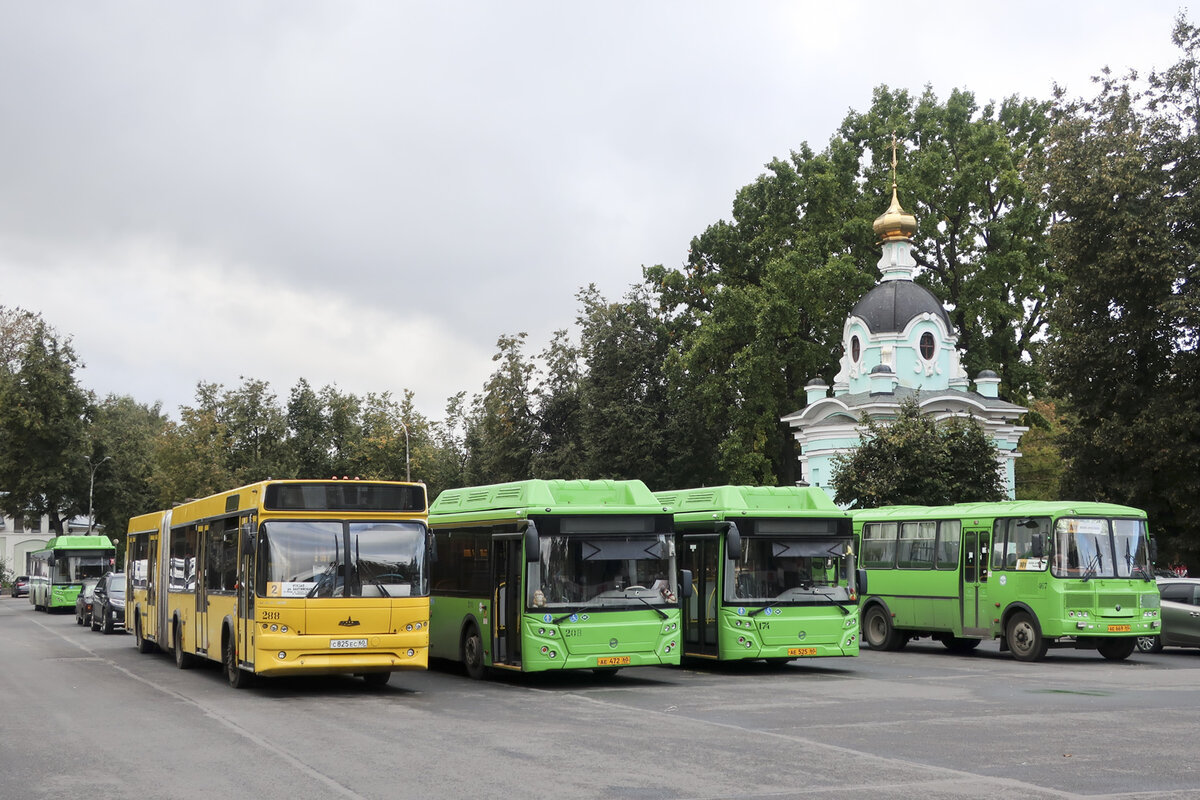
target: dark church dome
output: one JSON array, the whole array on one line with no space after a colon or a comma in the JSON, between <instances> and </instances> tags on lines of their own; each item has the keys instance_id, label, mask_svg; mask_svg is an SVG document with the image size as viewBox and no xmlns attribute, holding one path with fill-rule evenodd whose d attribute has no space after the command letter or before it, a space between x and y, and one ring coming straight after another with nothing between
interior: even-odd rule
<instances>
[{"instance_id":1,"label":"dark church dome","mask_svg":"<svg viewBox=\"0 0 1200 800\"><path fill-rule=\"evenodd\" d=\"M871 290L856 303L849 315L863 319L872 333L902 332L915 317L928 313L941 318L948 332L953 332L954 328L944 307L929 290L909 280L889 280L882 283Z\"/></svg>"}]
</instances>

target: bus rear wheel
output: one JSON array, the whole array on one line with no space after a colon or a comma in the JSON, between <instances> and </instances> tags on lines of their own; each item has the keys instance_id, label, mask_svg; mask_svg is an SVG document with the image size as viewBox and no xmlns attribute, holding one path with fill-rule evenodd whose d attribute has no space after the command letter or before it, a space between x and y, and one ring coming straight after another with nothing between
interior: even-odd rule
<instances>
[{"instance_id":1,"label":"bus rear wheel","mask_svg":"<svg viewBox=\"0 0 1200 800\"><path fill-rule=\"evenodd\" d=\"M1032 616L1026 612L1017 612L1010 618L1006 627L1006 638L1009 649L1017 660L1028 662L1039 661L1044 657L1048 649L1048 644L1041 635L1040 628Z\"/></svg>"},{"instance_id":2,"label":"bus rear wheel","mask_svg":"<svg viewBox=\"0 0 1200 800\"><path fill-rule=\"evenodd\" d=\"M177 622L175 628L173 646L176 665L178 669L189 669L192 665L192 655L184 651L182 641L182 633Z\"/></svg>"},{"instance_id":3,"label":"bus rear wheel","mask_svg":"<svg viewBox=\"0 0 1200 800\"><path fill-rule=\"evenodd\" d=\"M894 629L890 617L881 605L872 605L863 616L863 636L870 649L892 651L901 649L906 641L902 635Z\"/></svg>"},{"instance_id":4,"label":"bus rear wheel","mask_svg":"<svg viewBox=\"0 0 1200 800\"><path fill-rule=\"evenodd\" d=\"M476 680L484 678L486 669L483 662L483 648L482 639L478 630L474 625L470 625L464 634L461 644L461 658L465 666L468 676Z\"/></svg>"},{"instance_id":5,"label":"bus rear wheel","mask_svg":"<svg viewBox=\"0 0 1200 800\"><path fill-rule=\"evenodd\" d=\"M1097 648L1100 654L1107 660L1119 661L1127 659L1133 652L1137 645L1137 637L1123 637L1117 638L1103 639L1099 641Z\"/></svg>"},{"instance_id":6,"label":"bus rear wheel","mask_svg":"<svg viewBox=\"0 0 1200 800\"><path fill-rule=\"evenodd\" d=\"M135 620L135 643L137 651L142 654L147 654L151 652L152 644L148 639L146 639L143 633L139 615Z\"/></svg>"}]
</instances>

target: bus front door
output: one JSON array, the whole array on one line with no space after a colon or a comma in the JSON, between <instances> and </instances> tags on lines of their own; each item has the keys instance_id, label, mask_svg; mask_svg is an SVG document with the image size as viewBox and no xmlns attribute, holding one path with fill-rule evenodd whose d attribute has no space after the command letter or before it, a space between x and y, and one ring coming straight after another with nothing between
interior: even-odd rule
<instances>
[{"instance_id":1,"label":"bus front door","mask_svg":"<svg viewBox=\"0 0 1200 800\"><path fill-rule=\"evenodd\" d=\"M208 549L214 545L209 533L210 525L204 524L197 527L197 552L195 556L195 564L189 567L186 563L172 564L173 575L178 570L182 580L186 581L189 575L195 576L194 595L195 599L194 620L191 633L191 648L188 652L207 653L207 633L209 600L208 595L209 582L216 579L217 575L210 575L206 567L209 562ZM187 589L186 583L182 588Z\"/></svg>"},{"instance_id":2,"label":"bus front door","mask_svg":"<svg viewBox=\"0 0 1200 800\"><path fill-rule=\"evenodd\" d=\"M962 547L961 592L960 590L962 634L967 635L986 637L988 633L990 612L986 607L987 583L989 564L989 550L990 532L986 530L963 531Z\"/></svg>"},{"instance_id":3,"label":"bus front door","mask_svg":"<svg viewBox=\"0 0 1200 800\"><path fill-rule=\"evenodd\" d=\"M692 596L685 601L686 612L683 616L684 630L684 653L688 655L715 658L719 656L717 613L720 603L720 597L718 561L720 550L720 537L714 535L684 536L682 568L691 571L694 583Z\"/></svg>"},{"instance_id":4,"label":"bus front door","mask_svg":"<svg viewBox=\"0 0 1200 800\"><path fill-rule=\"evenodd\" d=\"M492 664L515 666L521 665L521 639L520 622L521 600L520 592L522 569L524 562L522 551L522 537L496 537L493 541L493 584L496 588L492 606Z\"/></svg>"}]
</instances>

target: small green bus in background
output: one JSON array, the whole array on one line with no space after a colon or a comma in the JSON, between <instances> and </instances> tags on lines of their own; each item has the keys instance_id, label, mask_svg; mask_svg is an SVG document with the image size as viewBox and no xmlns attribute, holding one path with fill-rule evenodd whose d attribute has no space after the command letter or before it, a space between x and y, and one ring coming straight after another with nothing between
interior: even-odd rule
<instances>
[{"instance_id":1,"label":"small green bus in background","mask_svg":"<svg viewBox=\"0 0 1200 800\"><path fill-rule=\"evenodd\" d=\"M718 660L764 659L775 664L799 658L859 655L859 614L850 516L836 506L822 489L814 487L773 487L721 486L655 493L659 501L675 511L676 541L680 564L693 575L694 588L683 613L684 656Z\"/></svg>"},{"instance_id":2,"label":"small green bus in background","mask_svg":"<svg viewBox=\"0 0 1200 800\"><path fill-rule=\"evenodd\" d=\"M678 664L681 653L679 591L672 515L639 480L528 480L443 491L430 508L429 522L436 550L431 570L430 657L461 661L472 678L482 678L489 669L524 671L590 669L607 676L626 666ZM684 576L682 589L690 588L690 576Z\"/></svg>"},{"instance_id":3,"label":"small green bus in background","mask_svg":"<svg viewBox=\"0 0 1200 800\"><path fill-rule=\"evenodd\" d=\"M44 548L31 555L30 589L29 597L34 609L48 611L64 608L74 609L76 599L85 579L102 577L108 571L119 571L116 561L116 548L108 537L103 535L65 535L50 539Z\"/></svg>"},{"instance_id":4,"label":"small green bus in background","mask_svg":"<svg viewBox=\"0 0 1200 800\"><path fill-rule=\"evenodd\" d=\"M1005 501L932 507L896 506L852 512L861 565L869 576L870 593L861 598L863 637L871 649L899 650L912 638L931 636L953 652L970 651L984 639L1000 639L1000 647L1022 661L1039 661L1051 646L1098 650L1105 659L1123 660L1133 652L1138 636L1157 635L1161 625L1159 595L1152 570L1153 542L1149 539L1146 512L1132 507L1096 502Z\"/></svg>"}]
</instances>

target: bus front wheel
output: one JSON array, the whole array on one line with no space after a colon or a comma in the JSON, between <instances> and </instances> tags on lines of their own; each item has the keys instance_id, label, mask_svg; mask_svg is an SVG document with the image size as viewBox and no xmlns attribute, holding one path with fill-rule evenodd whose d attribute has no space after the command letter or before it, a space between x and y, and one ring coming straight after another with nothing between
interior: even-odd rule
<instances>
[{"instance_id":1,"label":"bus front wheel","mask_svg":"<svg viewBox=\"0 0 1200 800\"><path fill-rule=\"evenodd\" d=\"M873 605L865 612L863 620L863 636L870 649L892 651L900 649L905 642L903 636L895 630L888 614L881 605Z\"/></svg>"},{"instance_id":2,"label":"bus front wheel","mask_svg":"<svg viewBox=\"0 0 1200 800\"><path fill-rule=\"evenodd\" d=\"M1127 659L1133 652L1137 645L1137 637L1124 637L1120 638L1101 639L1097 647L1100 654L1107 660L1119 661Z\"/></svg>"},{"instance_id":3,"label":"bus front wheel","mask_svg":"<svg viewBox=\"0 0 1200 800\"><path fill-rule=\"evenodd\" d=\"M252 682L253 675L240 668L233 633L230 632L224 644L223 651L223 663L229 685L235 689L247 688Z\"/></svg>"},{"instance_id":4,"label":"bus front wheel","mask_svg":"<svg viewBox=\"0 0 1200 800\"><path fill-rule=\"evenodd\" d=\"M1006 637L1008 646L1013 655L1017 660L1029 662L1041 660L1045 655L1048 649L1048 644L1041 635L1040 628L1032 616L1026 612L1017 612L1010 618L1006 627Z\"/></svg>"},{"instance_id":5,"label":"bus front wheel","mask_svg":"<svg viewBox=\"0 0 1200 800\"><path fill-rule=\"evenodd\" d=\"M485 674L485 667L483 661L483 645L481 635L475 626L471 624L465 632L461 645L461 656L468 675L473 679L482 679Z\"/></svg>"}]
</instances>

